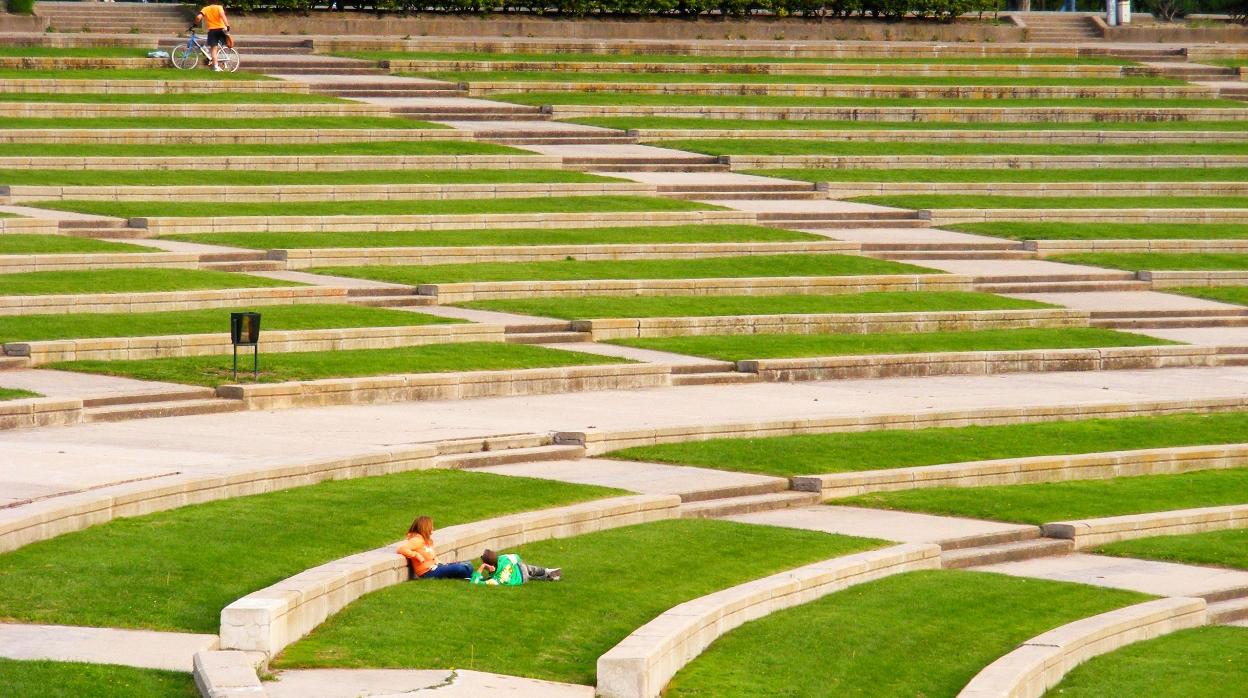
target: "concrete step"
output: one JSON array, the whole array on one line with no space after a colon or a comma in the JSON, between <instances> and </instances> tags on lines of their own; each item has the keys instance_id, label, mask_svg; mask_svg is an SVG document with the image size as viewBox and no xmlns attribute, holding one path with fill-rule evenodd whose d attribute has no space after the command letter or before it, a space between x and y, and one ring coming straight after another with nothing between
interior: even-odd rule
<instances>
[{"instance_id":1,"label":"concrete step","mask_svg":"<svg viewBox=\"0 0 1248 698\"><path fill-rule=\"evenodd\" d=\"M668 192L659 192L665 197L689 200L814 200L824 198L822 193L813 191L803 192L755 192L724 190L726 191Z\"/></svg>"},{"instance_id":2,"label":"concrete step","mask_svg":"<svg viewBox=\"0 0 1248 698\"><path fill-rule=\"evenodd\" d=\"M1036 258L1036 253L1025 251L993 250L965 250L963 251L914 251L880 252L873 251L866 254L872 257L891 260L939 260L943 259L960 260L1023 260Z\"/></svg>"},{"instance_id":3,"label":"concrete step","mask_svg":"<svg viewBox=\"0 0 1248 698\"><path fill-rule=\"evenodd\" d=\"M451 89L445 89L433 91L412 91L401 89L369 89L338 88L334 89L318 89L314 91L318 94L346 98L395 97L442 98L460 98L465 97L466 93ZM336 72L333 74L346 74Z\"/></svg>"},{"instance_id":4,"label":"concrete step","mask_svg":"<svg viewBox=\"0 0 1248 698\"><path fill-rule=\"evenodd\" d=\"M131 404L97 407L83 410L83 421L88 423L103 422L113 422L142 419L211 414L241 411L245 408L241 400L215 399L207 399Z\"/></svg>"},{"instance_id":5,"label":"concrete step","mask_svg":"<svg viewBox=\"0 0 1248 698\"><path fill-rule=\"evenodd\" d=\"M0 371L24 369L29 367L30 361L28 357L14 356L0 356Z\"/></svg>"},{"instance_id":6,"label":"concrete step","mask_svg":"<svg viewBox=\"0 0 1248 698\"><path fill-rule=\"evenodd\" d=\"M58 229L63 231L68 230L91 229L111 229L115 230L127 228L127 221L121 220L93 219L67 219L56 222Z\"/></svg>"},{"instance_id":7,"label":"concrete step","mask_svg":"<svg viewBox=\"0 0 1248 698\"><path fill-rule=\"evenodd\" d=\"M713 373L722 373L735 371L735 363L726 361L708 361L704 363L697 363L677 364L672 366L671 371L673 375L683 375Z\"/></svg>"},{"instance_id":8,"label":"concrete step","mask_svg":"<svg viewBox=\"0 0 1248 698\"><path fill-rule=\"evenodd\" d=\"M1212 603L1206 607L1210 624L1221 624L1248 619L1248 596L1234 599Z\"/></svg>"},{"instance_id":9,"label":"concrete step","mask_svg":"<svg viewBox=\"0 0 1248 698\"><path fill-rule=\"evenodd\" d=\"M488 138L482 137L478 134L475 140L504 145L601 145L620 144L631 145L637 143L637 139L629 136L614 136L610 135L598 136L571 136L495 138Z\"/></svg>"},{"instance_id":10,"label":"concrete step","mask_svg":"<svg viewBox=\"0 0 1248 698\"><path fill-rule=\"evenodd\" d=\"M760 381L759 375L754 373L722 372L709 372L705 373L695 373L679 375L672 375L671 384L675 386L722 385L755 383Z\"/></svg>"},{"instance_id":11,"label":"concrete step","mask_svg":"<svg viewBox=\"0 0 1248 698\"><path fill-rule=\"evenodd\" d=\"M120 240L141 238L146 236L146 230L139 228L60 228L60 234L72 237L114 239Z\"/></svg>"},{"instance_id":12,"label":"concrete step","mask_svg":"<svg viewBox=\"0 0 1248 698\"><path fill-rule=\"evenodd\" d=\"M1248 586L1238 586L1219 590L1197 595L1203 598L1210 604L1220 603L1248 598Z\"/></svg>"},{"instance_id":13,"label":"concrete step","mask_svg":"<svg viewBox=\"0 0 1248 698\"><path fill-rule=\"evenodd\" d=\"M537 462L557 460L577 460L585 456L585 448L580 446L546 445L545 446L513 448L498 450L451 454L439 456L434 459L438 467L467 469L527 462Z\"/></svg>"},{"instance_id":14,"label":"concrete step","mask_svg":"<svg viewBox=\"0 0 1248 698\"><path fill-rule=\"evenodd\" d=\"M784 228L846 229L869 228L904 228L909 229L930 227L930 221L915 219L865 219L856 219L812 220L800 219L776 219L764 221L760 219L759 224L771 227Z\"/></svg>"},{"instance_id":15,"label":"concrete step","mask_svg":"<svg viewBox=\"0 0 1248 698\"><path fill-rule=\"evenodd\" d=\"M209 253L200 255L199 260L202 263L233 262L250 261L259 261L268 259L265 251L240 251L238 252L216 253Z\"/></svg>"},{"instance_id":16,"label":"concrete step","mask_svg":"<svg viewBox=\"0 0 1248 698\"><path fill-rule=\"evenodd\" d=\"M262 261L247 261L200 263L200 269L233 272L281 271L286 268L284 262L272 260L266 260Z\"/></svg>"},{"instance_id":17,"label":"concrete step","mask_svg":"<svg viewBox=\"0 0 1248 698\"><path fill-rule=\"evenodd\" d=\"M590 170L597 172L680 172L684 173L701 172L729 172L729 166L725 164L704 164L700 163L686 164L654 164L639 162L612 164L587 164L575 165L568 163L565 159L565 166L575 169Z\"/></svg>"},{"instance_id":18,"label":"concrete step","mask_svg":"<svg viewBox=\"0 0 1248 698\"><path fill-rule=\"evenodd\" d=\"M83 407L88 408L128 405L149 404L163 402L178 402L192 400L212 399L216 397L215 389L204 387L189 387L154 393L122 394L83 399Z\"/></svg>"},{"instance_id":19,"label":"concrete step","mask_svg":"<svg viewBox=\"0 0 1248 698\"><path fill-rule=\"evenodd\" d=\"M942 552L941 557L942 567L948 569L956 569L1067 554L1074 551L1074 541L1037 538L1035 539L1007 542L978 547L952 550Z\"/></svg>"},{"instance_id":20,"label":"concrete step","mask_svg":"<svg viewBox=\"0 0 1248 698\"><path fill-rule=\"evenodd\" d=\"M1092 319L1089 325L1100 328L1128 330L1137 329L1166 329L1220 327L1243 327L1248 326L1248 317L1238 315L1214 316L1154 318L1114 319Z\"/></svg>"},{"instance_id":21,"label":"concrete step","mask_svg":"<svg viewBox=\"0 0 1248 698\"><path fill-rule=\"evenodd\" d=\"M1241 316L1248 317L1248 308L1231 308L1185 309L1165 310L1129 310L1107 311L1092 311L1089 315L1093 319L1163 318L1211 317L1228 316Z\"/></svg>"},{"instance_id":22,"label":"concrete step","mask_svg":"<svg viewBox=\"0 0 1248 698\"><path fill-rule=\"evenodd\" d=\"M592 342L593 338L591 333L565 331L567 332L529 333L509 333L504 336L507 343L522 344L546 344Z\"/></svg>"},{"instance_id":23,"label":"concrete step","mask_svg":"<svg viewBox=\"0 0 1248 698\"><path fill-rule=\"evenodd\" d=\"M784 491L691 502L681 505L681 518L713 518L817 504L821 495L817 493Z\"/></svg>"},{"instance_id":24,"label":"concrete step","mask_svg":"<svg viewBox=\"0 0 1248 698\"><path fill-rule=\"evenodd\" d=\"M402 296L384 295L370 296L363 295L359 296L351 296L347 299L350 304L371 307L393 308L427 306L436 304L436 297L431 296L409 295Z\"/></svg>"},{"instance_id":25,"label":"concrete step","mask_svg":"<svg viewBox=\"0 0 1248 698\"><path fill-rule=\"evenodd\" d=\"M974 290L991 293L1059 293L1092 292L1145 291L1151 290L1151 286L1146 282L1138 281L1091 281L1081 282L1020 282L976 283Z\"/></svg>"}]
</instances>

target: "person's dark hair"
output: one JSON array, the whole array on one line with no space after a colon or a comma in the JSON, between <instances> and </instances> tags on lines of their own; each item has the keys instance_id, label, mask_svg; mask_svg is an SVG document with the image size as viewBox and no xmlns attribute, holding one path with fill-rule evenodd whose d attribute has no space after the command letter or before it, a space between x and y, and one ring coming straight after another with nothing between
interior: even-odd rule
<instances>
[{"instance_id":1,"label":"person's dark hair","mask_svg":"<svg viewBox=\"0 0 1248 698\"><path fill-rule=\"evenodd\" d=\"M421 516L414 520L408 530L408 534L419 534L428 541L431 538L433 530L433 522L431 518L427 516Z\"/></svg>"},{"instance_id":2,"label":"person's dark hair","mask_svg":"<svg viewBox=\"0 0 1248 698\"><path fill-rule=\"evenodd\" d=\"M492 566L497 566L497 553L491 549L487 549L481 554L481 559L484 564Z\"/></svg>"}]
</instances>

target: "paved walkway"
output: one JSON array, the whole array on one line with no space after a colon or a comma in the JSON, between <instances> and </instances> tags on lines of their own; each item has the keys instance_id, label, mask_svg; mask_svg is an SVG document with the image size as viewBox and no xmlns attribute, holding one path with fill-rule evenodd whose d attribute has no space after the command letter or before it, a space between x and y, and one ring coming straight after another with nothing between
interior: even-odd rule
<instances>
[{"instance_id":1,"label":"paved walkway","mask_svg":"<svg viewBox=\"0 0 1248 698\"><path fill-rule=\"evenodd\" d=\"M961 244L1008 243L1009 241L991 237L929 228L811 228L807 229L795 227L794 230L822 235L833 239L864 243L878 243ZM917 264L927 264L927 260L917 260Z\"/></svg>"},{"instance_id":2,"label":"paved walkway","mask_svg":"<svg viewBox=\"0 0 1248 698\"><path fill-rule=\"evenodd\" d=\"M437 698L594 698L594 687L559 683L465 670L384 670L318 669L314 670L292 670L281 672L275 681L265 683L264 688L270 698L408 698L427 695Z\"/></svg>"},{"instance_id":3,"label":"paved walkway","mask_svg":"<svg viewBox=\"0 0 1248 698\"><path fill-rule=\"evenodd\" d=\"M596 355L617 357L641 362L675 366L684 365L697 365L722 364L725 370L732 370L732 363L721 362L701 357L662 351L616 345L587 342L563 343L547 344L545 347L570 351L577 351Z\"/></svg>"},{"instance_id":4,"label":"paved walkway","mask_svg":"<svg viewBox=\"0 0 1248 698\"><path fill-rule=\"evenodd\" d=\"M879 539L901 543L936 543L980 536L1035 531L1036 527L1032 526L914 513L852 507L820 505L811 507L785 509L730 516L729 520L740 522L820 531L828 533Z\"/></svg>"},{"instance_id":5,"label":"paved walkway","mask_svg":"<svg viewBox=\"0 0 1248 698\"><path fill-rule=\"evenodd\" d=\"M122 239L112 240L116 242L146 246L169 252L204 254L235 253L242 252L258 252L254 249L171 240L165 240L157 238L142 238L138 239Z\"/></svg>"},{"instance_id":6,"label":"paved walkway","mask_svg":"<svg viewBox=\"0 0 1248 698\"><path fill-rule=\"evenodd\" d=\"M677 494L690 501L702 494L734 489L773 486L777 489L788 489L788 479L745 473L739 473L695 467L589 458L574 461L568 460L511 464L478 468L473 471L552 480L570 483L611 487L644 494Z\"/></svg>"},{"instance_id":7,"label":"paved walkway","mask_svg":"<svg viewBox=\"0 0 1248 698\"><path fill-rule=\"evenodd\" d=\"M1153 291L1125 291L1119 292L1016 293L1004 295L1058 305L1073 309L1094 312L1120 312L1154 310L1243 310L1242 306L1235 305L1175 294Z\"/></svg>"},{"instance_id":8,"label":"paved walkway","mask_svg":"<svg viewBox=\"0 0 1248 698\"><path fill-rule=\"evenodd\" d=\"M973 568L982 571L1132 590L1162 596L1199 596L1222 590L1239 588L1248 589L1248 571L1241 571L1162 562L1076 553L1068 555L989 565Z\"/></svg>"},{"instance_id":9,"label":"paved walkway","mask_svg":"<svg viewBox=\"0 0 1248 698\"><path fill-rule=\"evenodd\" d=\"M214 635L49 625L0 624L0 657L22 660L46 660L116 664L145 668L190 672L192 668L192 659L195 652L217 649L218 637Z\"/></svg>"},{"instance_id":10,"label":"paved walkway","mask_svg":"<svg viewBox=\"0 0 1248 698\"><path fill-rule=\"evenodd\" d=\"M804 200L772 199L729 199L725 200L705 199L704 203L715 205L742 211L762 213L827 213L832 214L892 212L904 209L832 199L808 199Z\"/></svg>"},{"instance_id":11,"label":"paved walkway","mask_svg":"<svg viewBox=\"0 0 1248 698\"><path fill-rule=\"evenodd\" d=\"M1138 334L1143 334L1154 337L1180 342L1199 345L1222 346L1248 346L1248 327L1205 327L1203 328L1145 329L1133 330Z\"/></svg>"},{"instance_id":12,"label":"paved walkway","mask_svg":"<svg viewBox=\"0 0 1248 698\"><path fill-rule=\"evenodd\" d=\"M788 184L807 184L807 183L773 177L767 177L731 172L655 172L631 171L629 172L603 172L604 175L622 178L641 183L657 185L683 185L700 186L723 185L765 185Z\"/></svg>"},{"instance_id":13,"label":"paved walkway","mask_svg":"<svg viewBox=\"0 0 1248 698\"><path fill-rule=\"evenodd\" d=\"M280 271L257 271L248 273L254 276L261 276L278 280L295 282L305 284L338 288L412 288L406 284L398 284L359 278L313 274L306 272L290 270L282 270Z\"/></svg>"},{"instance_id":14,"label":"paved walkway","mask_svg":"<svg viewBox=\"0 0 1248 698\"><path fill-rule=\"evenodd\" d=\"M187 390L188 386L180 384L138 380L119 377L43 369L20 369L0 372L0 387L29 390L51 398L92 398L136 394L151 394Z\"/></svg>"},{"instance_id":15,"label":"paved walkway","mask_svg":"<svg viewBox=\"0 0 1248 698\"><path fill-rule=\"evenodd\" d=\"M916 264L952 273L976 276L1009 277L1023 277L1069 275L1103 275L1109 277L1122 276L1123 271L1040 260L959 259L925 259L915 261Z\"/></svg>"}]
</instances>

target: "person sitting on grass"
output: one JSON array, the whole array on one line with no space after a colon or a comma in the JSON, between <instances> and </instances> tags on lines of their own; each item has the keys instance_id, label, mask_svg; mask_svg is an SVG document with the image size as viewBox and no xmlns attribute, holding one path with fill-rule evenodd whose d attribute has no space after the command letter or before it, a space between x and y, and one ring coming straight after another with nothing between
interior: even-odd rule
<instances>
[{"instance_id":1,"label":"person sitting on grass","mask_svg":"<svg viewBox=\"0 0 1248 698\"><path fill-rule=\"evenodd\" d=\"M407 558L414 577L418 579L469 579L473 573L473 567L468 562L438 563L432 538L433 522L429 516L421 516L416 519L409 528L405 541L398 546L397 553Z\"/></svg>"},{"instance_id":2,"label":"person sitting on grass","mask_svg":"<svg viewBox=\"0 0 1248 698\"><path fill-rule=\"evenodd\" d=\"M530 580L545 581L559 581L561 577L561 568L545 568L524 563L518 554L505 554L500 556L494 550L486 549L481 556L482 564L471 578L471 583L477 584L511 586L520 585Z\"/></svg>"}]
</instances>

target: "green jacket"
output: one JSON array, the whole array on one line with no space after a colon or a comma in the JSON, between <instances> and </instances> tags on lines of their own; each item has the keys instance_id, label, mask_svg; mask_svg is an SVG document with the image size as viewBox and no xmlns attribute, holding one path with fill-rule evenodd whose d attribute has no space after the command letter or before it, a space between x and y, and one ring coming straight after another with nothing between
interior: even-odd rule
<instances>
[{"instance_id":1,"label":"green jacket","mask_svg":"<svg viewBox=\"0 0 1248 698\"><path fill-rule=\"evenodd\" d=\"M472 584L478 584L502 586L517 586L523 584L524 578L521 567L522 563L520 556L516 554L505 554L498 557L496 570L493 575L487 578L482 574L479 568L473 574L470 580Z\"/></svg>"}]
</instances>

